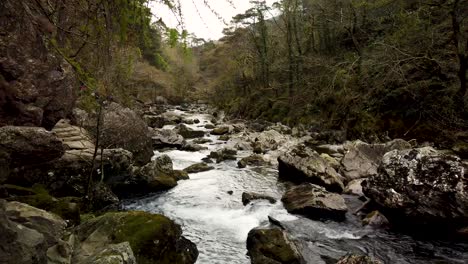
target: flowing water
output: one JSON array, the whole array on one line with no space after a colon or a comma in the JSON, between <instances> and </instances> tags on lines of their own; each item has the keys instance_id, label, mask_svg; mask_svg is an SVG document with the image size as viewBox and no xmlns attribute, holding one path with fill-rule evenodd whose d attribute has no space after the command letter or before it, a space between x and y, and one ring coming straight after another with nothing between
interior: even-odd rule
<instances>
[{"instance_id":1,"label":"flowing water","mask_svg":"<svg viewBox=\"0 0 468 264\"><path fill-rule=\"evenodd\" d=\"M468 244L435 241L419 241L407 236L380 230L364 229L353 214L348 214L347 221L342 223L330 222L320 222L287 213L280 201L284 188L277 180L277 170L273 167L252 168L238 169L236 161L228 161L217 164L210 164L216 168L210 171L191 174L189 180L179 181L176 187L166 192L142 199L129 201L125 205L125 209L140 210L163 214L173 219L182 226L184 235L196 244L199 251L198 264L250 264L246 248L247 233L256 226L268 225L268 215L281 221L288 231L296 240L307 262L312 264L335 263L338 258L350 252L368 254L376 257L387 263L468 263ZM173 150L162 152L155 151L155 157L164 154L170 156L174 164L174 169L183 169L190 165L198 163L213 150L222 148L227 144L216 136L206 136L214 141L203 145L209 149L195 152ZM250 191L267 194L277 198L278 202L274 204L261 200L255 201L246 206L242 205L241 196L244 191ZM183 114L190 118L200 119L200 124L187 125L194 129L205 130L203 126L213 117L206 114L190 114L176 110L176 114ZM354 197L345 197L351 208L358 206ZM237 153L239 157L247 156L252 153L245 151Z\"/></svg>"}]
</instances>

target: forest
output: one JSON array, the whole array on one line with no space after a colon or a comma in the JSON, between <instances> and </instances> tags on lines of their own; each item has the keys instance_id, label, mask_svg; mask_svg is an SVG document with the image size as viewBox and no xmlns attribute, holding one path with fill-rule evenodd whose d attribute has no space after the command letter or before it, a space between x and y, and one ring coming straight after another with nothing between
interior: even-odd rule
<instances>
[{"instance_id":1,"label":"forest","mask_svg":"<svg viewBox=\"0 0 468 264\"><path fill-rule=\"evenodd\" d=\"M0 264L194 264L421 264L434 263L465 264L468 258L468 0L0 0Z\"/></svg>"}]
</instances>

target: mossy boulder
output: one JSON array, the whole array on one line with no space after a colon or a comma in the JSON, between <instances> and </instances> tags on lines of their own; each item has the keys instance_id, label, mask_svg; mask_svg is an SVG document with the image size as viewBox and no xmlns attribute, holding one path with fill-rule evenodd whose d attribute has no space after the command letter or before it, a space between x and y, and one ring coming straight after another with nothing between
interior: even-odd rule
<instances>
[{"instance_id":1,"label":"mossy boulder","mask_svg":"<svg viewBox=\"0 0 468 264\"><path fill-rule=\"evenodd\" d=\"M2 185L0 188L6 192L7 200L12 201L16 201L51 212L70 222L72 225L80 223L80 207L81 199L76 197L70 197L56 198L50 195L44 187L40 185L36 185L31 188L27 188L13 185Z\"/></svg>"},{"instance_id":2,"label":"mossy boulder","mask_svg":"<svg viewBox=\"0 0 468 264\"><path fill-rule=\"evenodd\" d=\"M229 133L229 127L225 126L221 126L223 127L218 127L214 128L211 132L212 135L224 135L228 133Z\"/></svg>"},{"instance_id":3,"label":"mossy boulder","mask_svg":"<svg viewBox=\"0 0 468 264\"><path fill-rule=\"evenodd\" d=\"M248 255L250 256L252 264L304 264L306 263L293 241L291 241L287 234L284 231L277 228L273 228L269 229L254 229L249 232L247 242Z\"/></svg>"},{"instance_id":4,"label":"mossy boulder","mask_svg":"<svg viewBox=\"0 0 468 264\"><path fill-rule=\"evenodd\" d=\"M207 171L214 169L214 167L210 166L205 163L201 162L203 163L197 163L190 166L184 169L185 172L190 173L197 173Z\"/></svg>"},{"instance_id":5,"label":"mossy boulder","mask_svg":"<svg viewBox=\"0 0 468 264\"><path fill-rule=\"evenodd\" d=\"M189 263L195 263L198 256L198 250L194 244L182 236L182 231L179 225L175 224L172 220L162 215L136 211L129 212L107 213L99 217L90 220L77 227L74 231L81 246L80 250L84 251L90 246L95 248L104 247L110 244L117 244L125 242L129 243L136 258L138 264L154 263L167 264L178 263L182 264Z\"/></svg>"}]
</instances>

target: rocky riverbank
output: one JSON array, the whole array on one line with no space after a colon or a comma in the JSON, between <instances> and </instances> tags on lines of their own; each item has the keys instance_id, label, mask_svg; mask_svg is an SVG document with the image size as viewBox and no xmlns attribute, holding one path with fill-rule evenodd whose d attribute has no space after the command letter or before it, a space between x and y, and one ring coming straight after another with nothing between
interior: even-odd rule
<instances>
[{"instance_id":1,"label":"rocky riverbank","mask_svg":"<svg viewBox=\"0 0 468 264\"><path fill-rule=\"evenodd\" d=\"M113 103L105 112L104 125L110 148L98 150L91 187L91 193L87 193L94 151L93 117L78 109L70 120L64 119L58 122L51 131L36 127L5 126L0 128L0 142L2 182L0 186L2 202L2 228L8 237L0 254L0 260L7 263L20 256L24 263L40 263L46 259L51 263L103 263L111 259L118 259L119 263L145 263L157 260L157 263L194 263L198 255L197 246L182 236L181 227L163 215L138 212L117 212L121 200L174 189L180 180L188 180L191 175L217 170L218 164L233 162L240 170L252 170L264 168L278 169L278 185L285 188L280 198L256 189L242 193L242 204L249 207L262 200L282 206L293 215L316 221L343 223L360 220L363 227L381 230L397 230L419 235L424 234L426 239L444 235L444 239L464 239L468 228L466 162L449 150L439 150L398 139L383 143L370 144L360 141L348 142L336 135L340 132L315 133L278 124L256 123L240 120L224 121L223 116L203 105L186 106L148 105L136 112ZM247 246L252 263L309 263L318 256L311 257L289 222L269 217L269 221L248 233ZM208 154L198 162L176 171L170 157L164 153L174 151ZM340 263L350 263L362 257L347 254L369 254L349 249L341 258L334 254L326 257ZM190 119L193 113L213 113L211 120ZM147 155L148 147L162 153L150 160ZM378 256L369 263L379 263ZM118 234L111 234L112 230L120 230ZM155 246L151 241L159 241Z\"/></svg>"}]
</instances>

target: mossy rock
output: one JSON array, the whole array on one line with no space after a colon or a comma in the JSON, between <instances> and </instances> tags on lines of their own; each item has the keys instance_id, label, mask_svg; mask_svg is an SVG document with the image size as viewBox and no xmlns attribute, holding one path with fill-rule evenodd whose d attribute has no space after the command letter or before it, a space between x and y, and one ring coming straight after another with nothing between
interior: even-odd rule
<instances>
[{"instance_id":1,"label":"mossy rock","mask_svg":"<svg viewBox=\"0 0 468 264\"><path fill-rule=\"evenodd\" d=\"M34 207L51 212L61 217L66 220L69 220L71 224L75 225L80 223L80 207L79 205L81 202L80 198L72 197L56 198L50 195L42 185L35 185L31 188L12 185L4 185L0 187L8 191L9 196L6 200L12 201L16 201L28 204Z\"/></svg>"},{"instance_id":2,"label":"mossy rock","mask_svg":"<svg viewBox=\"0 0 468 264\"><path fill-rule=\"evenodd\" d=\"M190 166L184 169L185 172L190 173L197 173L207 171L214 169L214 167L210 166L205 163L201 162L203 163L197 163Z\"/></svg>"},{"instance_id":3,"label":"mossy rock","mask_svg":"<svg viewBox=\"0 0 468 264\"><path fill-rule=\"evenodd\" d=\"M89 242L96 246L104 246L108 244L116 244L128 241L139 264L154 263L167 264L178 263L182 264L189 263L195 263L198 256L198 251L193 243L183 237L181 228L170 219L162 215L136 211L129 212L107 213L101 216L87 221L75 229L77 236L84 247Z\"/></svg>"}]
</instances>

